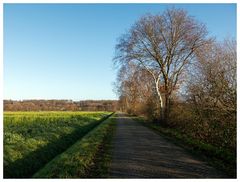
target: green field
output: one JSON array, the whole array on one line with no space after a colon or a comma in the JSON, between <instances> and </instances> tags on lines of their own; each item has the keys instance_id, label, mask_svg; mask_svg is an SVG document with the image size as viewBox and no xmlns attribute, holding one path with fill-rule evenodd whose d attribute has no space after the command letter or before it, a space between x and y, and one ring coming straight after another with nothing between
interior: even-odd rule
<instances>
[{"instance_id":1,"label":"green field","mask_svg":"<svg viewBox=\"0 0 240 182\"><path fill-rule=\"evenodd\" d=\"M109 115L112 113L108 112L4 112L4 178L26 178L30 177L55 157L63 152L105 119Z\"/></svg>"},{"instance_id":2,"label":"green field","mask_svg":"<svg viewBox=\"0 0 240 182\"><path fill-rule=\"evenodd\" d=\"M99 178L103 177L105 178L108 176L109 156L105 156L109 154L109 147L105 146L110 144L115 125L115 117L110 117L112 118L107 119L88 133L80 140L79 140L65 151L57 156L46 165L33 176L35 178Z\"/></svg>"}]
</instances>

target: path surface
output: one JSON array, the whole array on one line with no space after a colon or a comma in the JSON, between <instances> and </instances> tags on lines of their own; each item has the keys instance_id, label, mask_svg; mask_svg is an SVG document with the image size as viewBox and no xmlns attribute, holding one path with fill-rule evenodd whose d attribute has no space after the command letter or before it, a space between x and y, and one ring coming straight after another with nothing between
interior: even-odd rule
<instances>
[{"instance_id":1,"label":"path surface","mask_svg":"<svg viewBox=\"0 0 240 182\"><path fill-rule=\"evenodd\" d=\"M113 139L113 157L112 162L110 168L110 178L224 178L224 176L219 172L213 168L208 166L206 163L198 160L193 157L183 149L171 143L151 130L143 126L137 122L130 119L122 114L118 114L117 122L117 126L116 133Z\"/></svg>"}]
</instances>

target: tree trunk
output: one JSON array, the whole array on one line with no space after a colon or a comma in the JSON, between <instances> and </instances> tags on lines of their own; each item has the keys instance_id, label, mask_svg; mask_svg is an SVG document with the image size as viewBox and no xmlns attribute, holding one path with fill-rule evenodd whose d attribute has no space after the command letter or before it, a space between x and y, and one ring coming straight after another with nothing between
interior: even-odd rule
<instances>
[{"instance_id":1,"label":"tree trunk","mask_svg":"<svg viewBox=\"0 0 240 182\"><path fill-rule=\"evenodd\" d=\"M166 125L168 123L170 108L170 98L168 92L167 94L167 90L165 94L165 98L164 109L165 107L164 112L164 121Z\"/></svg>"},{"instance_id":2,"label":"tree trunk","mask_svg":"<svg viewBox=\"0 0 240 182\"><path fill-rule=\"evenodd\" d=\"M157 93L159 99L160 113L160 123L163 123L165 119L165 109L161 93L159 89L159 79L157 79L155 83L155 85Z\"/></svg>"},{"instance_id":3,"label":"tree trunk","mask_svg":"<svg viewBox=\"0 0 240 182\"><path fill-rule=\"evenodd\" d=\"M170 96L171 95L167 94L167 90L166 93L165 92L164 97L161 93L159 89L159 87L157 87L157 91L159 99L160 106L159 110L160 108L160 119L159 123L160 121L162 125L163 123L164 125L168 123L169 114L170 108Z\"/></svg>"}]
</instances>

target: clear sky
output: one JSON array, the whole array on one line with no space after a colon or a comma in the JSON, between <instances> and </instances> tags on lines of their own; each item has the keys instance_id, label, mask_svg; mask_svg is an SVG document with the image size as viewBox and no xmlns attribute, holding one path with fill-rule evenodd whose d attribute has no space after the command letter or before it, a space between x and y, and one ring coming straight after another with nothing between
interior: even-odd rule
<instances>
[{"instance_id":1,"label":"clear sky","mask_svg":"<svg viewBox=\"0 0 240 182\"><path fill-rule=\"evenodd\" d=\"M206 24L210 36L215 36L218 40L222 40L226 37L232 37L236 38L236 4L4 4L4 59L3 63L4 73L4 99L12 99L16 100L31 99L70 99L74 100L91 99L115 99L117 98L113 90L113 83L115 80L117 71L113 67L112 59L114 56L114 48L120 35L126 32L137 19L147 13L161 13L168 7L182 8L186 10L198 20Z\"/></svg>"}]
</instances>

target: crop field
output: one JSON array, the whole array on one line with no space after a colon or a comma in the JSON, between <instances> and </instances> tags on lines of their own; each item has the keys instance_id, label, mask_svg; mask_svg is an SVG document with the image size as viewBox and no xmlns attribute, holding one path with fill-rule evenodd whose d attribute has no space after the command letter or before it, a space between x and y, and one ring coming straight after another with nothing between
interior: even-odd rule
<instances>
[{"instance_id":1,"label":"crop field","mask_svg":"<svg viewBox=\"0 0 240 182\"><path fill-rule=\"evenodd\" d=\"M112 155L109 151L109 147L105 146L110 144L113 132L116 125L114 116L105 120L100 124L75 143L64 152L57 156L41 169L33 175L33 178L101 178L105 178L108 176L108 172L110 159L108 155Z\"/></svg>"},{"instance_id":2,"label":"crop field","mask_svg":"<svg viewBox=\"0 0 240 182\"><path fill-rule=\"evenodd\" d=\"M28 178L30 177L55 157L63 152L105 119L105 118L111 114L110 112L4 112L4 178Z\"/></svg>"}]
</instances>

